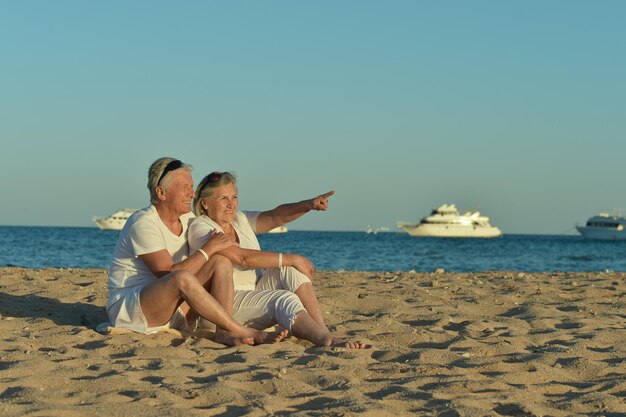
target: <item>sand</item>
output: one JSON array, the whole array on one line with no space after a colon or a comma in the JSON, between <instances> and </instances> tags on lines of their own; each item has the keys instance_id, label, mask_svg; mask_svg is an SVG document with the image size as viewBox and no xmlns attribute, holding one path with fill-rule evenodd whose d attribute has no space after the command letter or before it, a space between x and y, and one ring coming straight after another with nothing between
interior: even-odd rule
<instances>
[{"instance_id":1,"label":"sand","mask_svg":"<svg viewBox=\"0 0 626 417\"><path fill-rule=\"evenodd\" d=\"M626 273L521 273L517 272L423 273L319 272L316 284L320 301L330 327L338 333L366 340L374 346L366 351L318 348L292 337L275 345L224 347L209 340L166 333L151 335L98 333L95 326L106 320L106 271L99 269L44 269L0 268L0 416L237 416L241 415L364 416L432 415L441 416L569 416L573 415L626 416Z\"/></svg>"}]
</instances>

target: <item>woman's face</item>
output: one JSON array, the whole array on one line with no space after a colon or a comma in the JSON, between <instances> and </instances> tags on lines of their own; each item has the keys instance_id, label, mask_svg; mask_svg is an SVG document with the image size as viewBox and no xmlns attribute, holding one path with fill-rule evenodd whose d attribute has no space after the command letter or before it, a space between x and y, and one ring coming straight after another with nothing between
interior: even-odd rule
<instances>
[{"instance_id":1,"label":"woman's face","mask_svg":"<svg viewBox=\"0 0 626 417\"><path fill-rule=\"evenodd\" d=\"M216 222L221 225L232 222L234 219L238 209L238 191L236 186L233 182L216 188L210 197L203 199L201 204L207 216Z\"/></svg>"}]
</instances>

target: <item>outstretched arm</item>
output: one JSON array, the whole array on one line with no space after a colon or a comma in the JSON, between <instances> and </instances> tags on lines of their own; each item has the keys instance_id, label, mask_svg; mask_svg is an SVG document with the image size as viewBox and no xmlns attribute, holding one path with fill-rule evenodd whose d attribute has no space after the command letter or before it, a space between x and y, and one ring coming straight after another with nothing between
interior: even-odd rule
<instances>
[{"instance_id":1,"label":"outstretched arm","mask_svg":"<svg viewBox=\"0 0 626 417\"><path fill-rule=\"evenodd\" d=\"M222 246L221 238L224 234L216 231L212 225L200 218L193 221L188 230L188 241L191 252L194 252L210 242L214 235L220 236L220 245L214 244L213 247L215 252L226 257L235 265L249 269L279 267L279 253L273 252L242 248L236 243ZM282 254L282 266L292 266L304 274L312 280L314 276L314 266L306 257L294 254Z\"/></svg>"},{"instance_id":2,"label":"outstretched arm","mask_svg":"<svg viewBox=\"0 0 626 417\"><path fill-rule=\"evenodd\" d=\"M283 204L271 210L260 213L257 219L256 226L256 233L264 233L268 232L274 228L285 224L295 220L308 212L312 210L319 211L326 211L328 208L328 198L335 194L335 191L331 191L310 199L294 203L289 203Z\"/></svg>"}]
</instances>

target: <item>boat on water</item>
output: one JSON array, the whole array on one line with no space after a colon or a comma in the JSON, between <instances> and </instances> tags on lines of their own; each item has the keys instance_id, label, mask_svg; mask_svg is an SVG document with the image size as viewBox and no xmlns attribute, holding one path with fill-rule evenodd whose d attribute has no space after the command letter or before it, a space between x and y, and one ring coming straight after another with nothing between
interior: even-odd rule
<instances>
[{"instance_id":1,"label":"boat on water","mask_svg":"<svg viewBox=\"0 0 626 417\"><path fill-rule=\"evenodd\" d=\"M122 229L130 215L134 213L138 209L127 208L119 210L107 217L95 217L92 219L98 226L102 230L114 230L118 231Z\"/></svg>"},{"instance_id":2,"label":"boat on water","mask_svg":"<svg viewBox=\"0 0 626 417\"><path fill-rule=\"evenodd\" d=\"M281 233L286 233L288 232L288 228L285 226L280 226L270 230L268 233L276 234Z\"/></svg>"},{"instance_id":3,"label":"boat on water","mask_svg":"<svg viewBox=\"0 0 626 417\"><path fill-rule=\"evenodd\" d=\"M501 236L501 232L497 227L490 225L488 217L480 215L479 211L462 213L461 215L454 204L443 204L437 208L433 209L431 213L421 219L419 223L415 224L403 222L398 222L398 227L402 229L412 236L419 237L439 237L462 238L492 238Z\"/></svg>"},{"instance_id":4,"label":"boat on water","mask_svg":"<svg viewBox=\"0 0 626 417\"><path fill-rule=\"evenodd\" d=\"M390 229L386 227L380 227L374 228L369 225L368 226L365 233L370 234L377 234L380 232L386 232L390 231Z\"/></svg>"},{"instance_id":5,"label":"boat on water","mask_svg":"<svg viewBox=\"0 0 626 417\"><path fill-rule=\"evenodd\" d=\"M603 240L626 240L626 217L621 215L605 213L600 213L588 219L585 226L576 226L576 228L581 235L586 239Z\"/></svg>"}]
</instances>

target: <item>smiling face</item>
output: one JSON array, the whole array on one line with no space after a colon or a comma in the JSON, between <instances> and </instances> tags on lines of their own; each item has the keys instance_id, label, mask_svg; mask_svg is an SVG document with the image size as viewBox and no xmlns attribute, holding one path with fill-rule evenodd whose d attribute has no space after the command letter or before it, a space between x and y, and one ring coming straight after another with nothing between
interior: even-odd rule
<instances>
[{"instance_id":1,"label":"smiling face","mask_svg":"<svg viewBox=\"0 0 626 417\"><path fill-rule=\"evenodd\" d=\"M234 219L238 209L238 191L236 185L233 183L229 183L215 188L211 196L204 198L200 203L205 214L221 226L231 223Z\"/></svg>"},{"instance_id":2,"label":"smiling face","mask_svg":"<svg viewBox=\"0 0 626 417\"><path fill-rule=\"evenodd\" d=\"M164 201L172 211L180 215L185 214L191 211L191 202L195 195L191 173L183 169L178 169L169 173L168 176L171 176L166 183L163 191Z\"/></svg>"}]
</instances>

